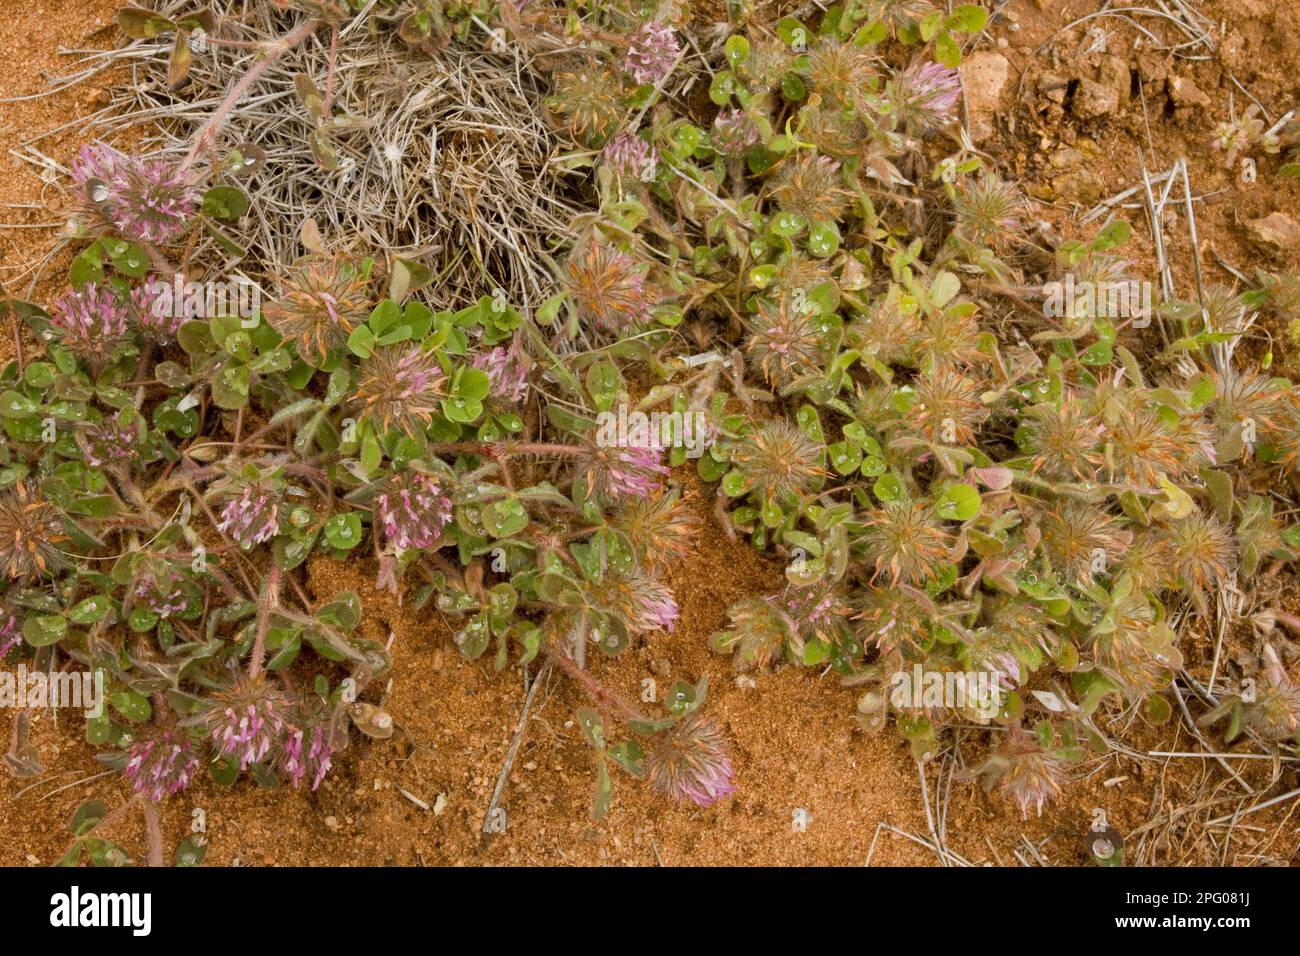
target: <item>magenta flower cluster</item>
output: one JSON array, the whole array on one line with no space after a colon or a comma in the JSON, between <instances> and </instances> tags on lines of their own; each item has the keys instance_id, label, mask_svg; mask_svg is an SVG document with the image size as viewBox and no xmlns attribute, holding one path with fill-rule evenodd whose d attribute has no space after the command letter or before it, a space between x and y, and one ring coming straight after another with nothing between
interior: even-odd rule
<instances>
[{"instance_id":1,"label":"magenta flower cluster","mask_svg":"<svg viewBox=\"0 0 1300 956\"><path fill-rule=\"evenodd\" d=\"M663 449L651 439L647 444L631 443L607 446L593 445L592 458L587 470L588 481L594 492L610 499L630 498L649 499L662 489L664 480L671 472L663 462Z\"/></svg>"},{"instance_id":2,"label":"magenta flower cluster","mask_svg":"<svg viewBox=\"0 0 1300 956\"><path fill-rule=\"evenodd\" d=\"M108 359L115 348L129 340L128 307L112 289L91 284L77 291L70 292L55 302L51 316L53 326L64 346L80 357L96 361Z\"/></svg>"},{"instance_id":3,"label":"magenta flower cluster","mask_svg":"<svg viewBox=\"0 0 1300 956\"><path fill-rule=\"evenodd\" d=\"M625 67L638 83L657 83L671 72L681 49L675 34L670 27L659 21L652 21L643 25L629 37L629 48L625 58Z\"/></svg>"},{"instance_id":4,"label":"magenta flower cluster","mask_svg":"<svg viewBox=\"0 0 1300 956\"><path fill-rule=\"evenodd\" d=\"M278 695L258 692L258 687L237 686L225 706L212 709L207 718L209 735L220 756L238 759L241 770L264 759L274 746L279 743L286 727L282 714L282 702Z\"/></svg>"},{"instance_id":5,"label":"magenta flower cluster","mask_svg":"<svg viewBox=\"0 0 1300 956\"><path fill-rule=\"evenodd\" d=\"M132 291L130 301L130 317L140 332L155 341L167 342L173 339L186 318L182 310L174 307L174 297L159 278L150 276L146 281Z\"/></svg>"},{"instance_id":6,"label":"magenta flower cluster","mask_svg":"<svg viewBox=\"0 0 1300 956\"><path fill-rule=\"evenodd\" d=\"M309 731L294 727L290 727L283 742L283 767L296 790L309 775L312 779L311 788L314 792L320 785L330 768L333 749L322 726L316 723ZM303 752L309 735L310 743Z\"/></svg>"},{"instance_id":7,"label":"magenta flower cluster","mask_svg":"<svg viewBox=\"0 0 1300 956\"><path fill-rule=\"evenodd\" d=\"M646 580L638 584L632 591L636 626L643 631L663 630L671 632L674 628L680 613L674 594L670 587L658 581Z\"/></svg>"},{"instance_id":8,"label":"magenta flower cluster","mask_svg":"<svg viewBox=\"0 0 1300 956\"><path fill-rule=\"evenodd\" d=\"M925 62L911 66L898 76L896 87L896 106L904 120L914 127L923 130L942 126L955 112L961 93L960 77L957 71L933 62Z\"/></svg>"},{"instance_id":9,"label":"magenta flower cluster","mask_svg":"<svg viewBox=\"0 0 1300 956\"><path fill-rule=\"evenodd\" d=\"M715 723L692 712L658 738L646 755L646 771L652 790L676 800L689 800L702 807L706 807L732 796L737 791L733 781L734 771L725 739Z\"/></svg>"},{"instance_id":10,"label":"magenta flower cluster","mask_svg":"<svg viewBox=\"0 0 1300 956\"><path fill-rule=\"evenodd\" d=\"M734 108L721 111L715 119L711 136L711 141L715 149L728 156L738 156L746 150L760 141L760 133L755 123L744 111Z\"/></svg>"},{"instance_id":11,"label":"magenta flower cluster","mask_svg":"<svg viewBox=\"0 0 1300 956\"><path fill-rule=\"evenodd\" d=\"M499 346L473 356L472 366L487 373L490 385L489 397L513 404L517 404L523 401L528 391L526 370L508 348Z\"/></svg>"},{"instance_id":12,"label":"magenta flower cluster","mask_svg":"<svg viewBox=\"0 0 1300 956\"><path fill-rule=\"evenodd\" d=\"M124 773L136 793L142 793L155 803L186 788L192 780L200 765L200 761L189 738L184 733L170 729L165 729L151 737L134 742L129 749Z\"/></svg>"},{"instance_id":13,"label":"magenta flower cluster","mask_svg":"<svg viewBox=\"0 0 1300 956\"><path fill-rule=\"evenodd\" d=\"M646 175L646 171L653 169L658 157L653 147L638 135L628 132L622 132L609 141L602 153L602 162L617 176L624 178L640 178Z\"/></svg>"},{"instance_id":14,"label":"magenta flower cluster","mask_svg":"<svg viewBox=\"0 0 1300 956\"><path fill-rule=\"evenodd\" d=\"M218 530L227 535L242 547L246 549L269 540L277 534L279 529L279 500L268 492L252 485L245 487L241 493L226 504L222 512Z\"/></svg>"},{"instance_id":15,"label":"magenta flower cluster","mask_svg":"<svg viewBox=\"0 0 1300 956\"><path fill-rule=\"evenodd\" d=\"M452 504L449 498L442 494L439 484L430 476L413 472L392 476L375 499L378 526L382 528L387 542L400 551L435 547L441 540L443 529L452 518Z\"/></svg>"},{"instance_id":16,"label":"magenta flower cluster","mask_svg":"<svg viewBox=\"0 0 1300 956\"><path fill-rule=\"evenodd\" d=\"M185 579L175 570L169 568L162 572L147 568L139 578L135 592L135 598L141 605L159 617L165 619L184 612L189 608L189 598L183 585Z\"/></svg>"},{"instance_id":17,"label":"magenta flower cluster","mask_svg":"<svg viewBox=\"0 0 1300 956\"><path fill-rule=\"evenodd\" d=\"M95 209L127 240L166 245L175 242L184 236L189 220L197 213L201 195L184 173L175 170L163 161L141 161L125 155L105 145L83 147L72 169L74 179L86 202Z\"/></svg>"}]
</instances>

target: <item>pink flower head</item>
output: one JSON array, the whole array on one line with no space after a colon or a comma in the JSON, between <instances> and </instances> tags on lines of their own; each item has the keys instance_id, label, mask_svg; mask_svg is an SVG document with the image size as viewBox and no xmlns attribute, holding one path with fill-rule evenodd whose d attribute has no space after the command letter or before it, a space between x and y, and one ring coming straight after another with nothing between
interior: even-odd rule
<instances>
[{"instance_id":1,"label":"pink flower head","mask_svg":"<svg viewBox=\"0 0 1300 956\"><path fill-rule=\"evenodd\" d=\"M274 537L279 531L279 500L268 492L249 484L243 491L224 506L218 530L227 535L246 550L256 544L264 543Z\"/></svg>"},{"instance_id":2,"label":"pink flower head","mask_svg":"<svg viewBox=\"0 0 1300 956\"><path fill-rule=\"evenodd\" d=\"M652 146L639 136L630 132L622 132L613 138L605 147L602 153L602 162L619 178L641 178L648 170L652 170L657 160L657 153Z\"/></svg>"},{"instance_id":3,"label":"pink flower head","mask_svg":"<svg viewBox=\"0 0 1300 956\"><path fill-rule=\"evenodd\" d=\"M92 365L99 366L106 364L120 347L129 343L128 307L111 288L91 284L77 291L70 292L55 302L51 316L53 327L63 346Z\"/></svg>"},{"instance_id":4,"label":"pink flower head","mask_svg":"<svg viewBox=\"0 0 1300 956\"><path fill-rule=\"evenodd\" d=\"M943 125L954 113L961 93L960 77L957 71L933 62L925 62L911 66L898 76L895 88L895 107L905 124L919 131L936 128Z\"/></svg>"},{"instance_id":5,"label":"pink flower head","mask_svg":"<svg viewBox=\"0 0 1300 956\"><path fill-rule=\"evenodd\" d=\"M331 766L333 749L322 726L318 723L307 730L289 726L283 742L283 768L296 790L309 775L312 779L311 790L317 790Z\"/></svg>"},{"instance_id":6,"label":"pink flower head","mask_svg":"<svg viewBox=\"0 0 1300 956\"><path fill-rule=\"evenodd\" d=\"M672 28L659 21L652 21L643 25L629 37L629 47L625 60L625 67L639 83L657 83L671 72L681 48Z\"/></svg>"},{"instance_id":7,"label":"pink flower head","mask_svg":"<svg viewBox=\"0 0 1300 956\"><path fill-rule=\"evenodd\" d=\"M186 612L190 607L191 596L185 587L186 579L172 567L161 567L148 566L141 574L138 580L135 592L136 601L160 618L164 619Z\"/></svg>"},{"instance_id":8,"label":"pink flower head","mask_svg":"<svg viewBox=\"0 0 1300 956\"><path fill-rule=\"evenodd\" d=\"M714 122L711 137L712 144L719 152L731 156L738 156L746 150L760 141L760 133L752 119L740 109L728 109L719 113Z\"/></svg>"},{"instance_id":9,"label":"pink flower head","mask_svg":"<svg viewBox=\"0 0 1300 956\"><path fill-rule=\"evenodd\" d=\"M189 785L201 763L187 734L171 729L166 729L147 738L135 741L130 747L124 773L136 793L142 793L155 803L184 789Z\"/></svg>"},{"instance_id":10,"label":"pink flower head","mask_svg":"<svg viewBox=\"0 0 1300 956\"><path fill-rule=\"evenodd\" d=\"M528 392L527 373L523 366L508 348L498 346L475 356L472 361L472 366L483 371L488 375L490 386L489 397L516 405L525 398Z\"/></svg>"},{"instance_id":11,"label":"pink flower head","mask_svg":"<svg viewBox=\"0 0 1300 956\"><path fill-rule=\"evenodd\" d=\"M217 693L204 719L207 730L219 756L238 759L241 770L264 759L281 741L286 725L283 715L288 704L277 689L260 678L249 679L240 677L232 686Z\"/></svg>"},{"instance_id":12,"label":"pink flower head","mask_svg":"<svg viewBox=\"0 0 1300 956\"><path fill-rule=\"evenodd\" d=\"M656 739L646 756L647 777L654 791L678 801L689 799L700 806L707 807L734 794L733 769L726 741L714 722L692 712Z\"/></svg>"},{"instance_id":13,"label":"pink flower head","mask_svg":"<svg viewBox=\"0 0 1300 956\"><path fill-rule=\"evenodd\" d=\"M178 241L185 233L188 222L198 209L201 196L187 176L160 160L142 161L127 156L106 145L82 147L79 157L73 164L73 177L87 204L96 210L126 239L166 245Z\"/></svg>"},{"instance_id":14,"label":"pink flower head","mask_svg":"<svg viewBox=\"0 0 1300 956\"><path fill-rule=\"evenodd\" d=\"M592 456L586 471L588 483L595 495L613 500L624 499L649 499L662 489L664 479L671 471L663 462L663 449L653 437L640 436L642 441L605 445L598 442L592 446Z\"/></svg>"},{"instance_id":15,"label":"pink flower head","mask_svg":"<svg viewBox=\"0 0 1300 956\"><path fill-rule=\"evenodd\" d=\"M86 426L83 447L86 463L96 468L129 466L139 459L140 432L138 426L125 424L115 418Z\"/></svg>"},{"instance_id":16,"label":"pink flower head","mask_svg":"<svg viewBox=\"0 0 1300 956\"><path fill-rule=\"evenodd\" d=\"M438 483L430 476L414 472L407 472L390 478L375 499L378 526L382 528L386 541L400 551L437 547L441 540L443 528L450 522L452 515L452 504L449 498L442 494Z\"/></svg>"},{"instance_id":17,"label":"pink flower head","mask_svg":"<svg viewBox=\"0 0 1300 956\"><path fill-rule=\"evenodd\" d=\"M673 592L669 586L657 581L645 580L638 582L631 595L633 599L631 608L633 629L645 632L656 630L672 631L679 616L679 609Z\"/></svg>"},{"instance_id":18,"label":"pink flower head","mask_svg":"<svg viewBox=\"0 0 1300 956\"><path fill-rule=\"evenodd\" d=\"M178 305L174 287L155 276L149 276L142 284L132 290L129 304L130 318L140 333L155 341L166 342L173 340L186 318L182 302Z\"/></svg>"}]
</instances>

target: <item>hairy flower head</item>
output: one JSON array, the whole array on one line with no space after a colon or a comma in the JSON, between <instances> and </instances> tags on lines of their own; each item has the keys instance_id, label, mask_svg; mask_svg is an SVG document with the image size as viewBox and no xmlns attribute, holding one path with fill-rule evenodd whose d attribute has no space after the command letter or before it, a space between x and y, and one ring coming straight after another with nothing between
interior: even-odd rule
<instances>
[{"instance_id":1,"label":"hairy flower head","mask_svg":"<svg viewBox=\"0 0 1300 956\"><path fill-rule=\"evenodd\" d=\"M100 370L119 354L120 350L131 343L128 305L109 287L91 284L77 291L70 292L55 302L51 315L53 329L61 344L95 371Z\"/></svg>"},{"instance_id":2,"label":"hairy flower head","mask_svg":"<svg viewBox=\"0 0 1300 956\"><path fill-rule=\"evenodd\" d=\"M629 255L609 246L591 241L570 258L567 267L567 286L582 318L607 331L621 333L650 321L652 303L646 289L645 266Z\"/></svg>"},{"instance_id":3,"label":"hairy flower head","mask_svg":"<svg viewBox=\"0 0 1300 956\"><path fill-rule=\"evenodd\" d=\"M29 490L24 482L18 481L10 491L0 492L0 561L8 578L21 580L38 573L47 573L63 565L60 546L68 542L69 537L64 531L63 522L55 505Z\"/></svg>"},{"instance_id":4,"label":"hairy flower head","mask_svg":"<svg viewBox=\"0 0 1300 956\"><path fill-rule=\"evenodd\" d=\"M679 42L671 27L661 21L650 21L638 28L628 39L628 49L624 61L624 67L633 76L637 83L657 83L670 74L681 48Z\"/></svg>"},{"instance_id":5,"label":"hairy flower head","mask_svg":"<svg viewBox=\"0 0 1300 956\"><path fill-rule=\"evenodd\" d=\"M166 728L152 733L132 743L127 754L127 760L123 772L135 792L146 796L155 803L186 788L193 779L201 764L196 748L189 735L175 728Z\"/></svg>"},{"instance_id":6,"label":"hairy flower head","mask_svg":"<svg viewBox=\"0 0 1300 956\"><path fill-rule=\"evenodd\" d=\"M421 549L437 547L441 541L443 530L452 519L452 503L442 492L436 480L428 475L408 471L388 477L374 500L376 526L382 530L386 542L398 551Z\"/></svg>"},{"instance_id":7,"label":"hairy flower head","mask_svg":"<svg viewBox=\"0 0 1300 956\"><path fill-rule=\"evenodd\" d=\"M767 502L799 497L811 490L827 474L822 465L822 446L810 438L793 422L781 418L758 424L730 448L732 462L745 476L748 486Z\"/></svg>"},{"instance_id":8,"label":"hairy flower head","mask_svg":"<svg viewBox=\"0 0 1300 956\"><path fill-rule=\"evenodd\" d=\"M280 296L262 310L266 320L279 335L292 342L300 358L307 362L321 364L332 350L343 348L355 328L366 320L372 303L369 292L369 282L346 257L339 254L316 254L299 261L279 283Z\"/></svg>"},{"instance_id":9,"label":"hairy flower head","mask_svg":"<svg viewBox=\"0 0 1300 956\"><path fill-rule=\"evenodd\" d=\"M421 435L441 406L441 402L446 396L446 377L435 353L414 345L406 348L395 346L379 348L361 364L359 381L352 395L352 403L359 407L359 419L369 422L382 432L394 427L412 437Z\"/></svg>"},{"instance_id":10,"label":"hairy flower head","mask_svg":"<svg viewBox=\"0 0 1300 956\"><path fill-rule=\"evenodd\" d=\"M183 237L199 206L200 194L186 173L175 169L163 161L141 161L125 155L105 145L84 146L72 166L73 178L87 208L100 216L125 239L161 245L173 244Z\"/></svg>"},{"instance_id":11,"label":"hairy flower head","mask_svg":"<svg viewBox=\"0 0 1300 956\"><path fill-rule=\"evenodd\" d=\"M666 731L656 736L647 752L645 762L646 774L651 787L657 793L678 801L689 800L705 808L735 793L732 764L726 740L714 722L692 712Z\"/></svg>"}]
</instances>

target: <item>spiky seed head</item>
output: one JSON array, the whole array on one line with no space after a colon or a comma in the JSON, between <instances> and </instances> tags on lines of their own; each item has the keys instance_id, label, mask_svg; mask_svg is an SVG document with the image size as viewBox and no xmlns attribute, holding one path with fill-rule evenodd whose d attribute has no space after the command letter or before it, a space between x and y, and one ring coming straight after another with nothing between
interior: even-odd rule
<instances>
[{"instance_id":1,"label":"spiky seed head","mask_svg":"<svg viewBox=\"0 0 1300 956\"><path fill-rule=\"evenodd\" d=\"M1062 575L1067 582L1077 585L1091 584L1097 576L1108 577L1124 552L1131 546L1133 534L1125 528L1121 519L1093 504L1068 499L1045 510L1038 524L1042 534L1042 549L1053 569Z\"/></svg>"},{"instance_id":2,"label":"spiky seed head","mask_svg":"<svg viewBox=\"0 0 1300 956\"><path fill-rule=\"evenodd\" d=\"M826 474L821 462L823 447L812 440L793 422L781 418L759 424L733 446L731 453L733 463L746 477L750 487L766 501L778 501L801 497L815 487Z\"/></svg>"},{"instance_id":3,"label":"spiky seed head","mask_svg":"<svg viewBox=\"0 0 1300 956\"><path fill-rule=\"evenodd\" d=\"M372 304L369 292L369 282L344 255L335 253L309 256L295 265L279 283L280 296L263 310L266 319L279 335L293 343L300 358L309 363L321 364L332 350L341 349L357 326L366 320Z\"/></svg>"},{"instance_id":4,"label":"spiky seed head","mask_svg":"<svg viewBox=\"0 0 1300 956\"><path fill-rule=\"evenodd\" d=\"M1173 416L1174 420L1148 405L1135 395L1126 400L1110 401L1103 416L1106 426L1104 437L1109 446L1109 460L1116 478L1144 488L1156 488L1161 475L1174 479L1196 472L1202 465L1213 462L1213 437L1206 422Z\"/></svg>"},{"instance_id":5,"label":"spiky seed head","mask_svg":"<svg viewBox=\"0 0 1300 956\"><path fill-rule=\"evenodd\" d=\"M760 300L757 313L751 321L751 333L745 345L745 350L751 361L757 365L768 384L779 390L822 370L824 363L822 335L818 321L807 309L800 309L784 295L779 301Z\"/></svg>"},{"instance_id":6,"label":"spiky seed head","mask_svg":"<svg viewBox=\"0 0 1300 956\"><path fill-rule=\"evenodd\" d=\"M560 117L563 126L574 139L592 145L604 143L615 131L622 122L626 106L627 89L621 76L609 68L587 64L558 72L554 77L552 94L546 104Z\"/></svg>"},{"instance_id":7,"label":"spiky seed head","mask_svg":"<svg viewBox=\"0 0 1300 956\"><path fill-rule=\"evenodd\" d=\"M646 289L646 266L629 255L607 245L590 241L570 258L567 267L567 286L582 318L607 331L621 333L649 322L653 303Z\"/></svg>"},{"instance_id":8,"label":"spiky seed head","mask_svg":"<svg viewBox=\"0 0 1300 956\"><path fill-rule=\"evenodd\" d=\"M934 577L951 553L953 540L929 505L923 502L897 501L887 503L864 518L859 544L874 581L884 574L891 585L903 583L918 585Z\"/></svg>"},{"instance_id":9,"label":"spiky seed head","mask_svg":"<svg viewBox=\"0 0 1300 956\"><path fill-rule=\"evenodd\" d=\"M644 498L631 498L618 509L613 517L612 526L626 537L640 560L647 566L663 571L678 567L695 551L702 526L700 519L686 507L685 499L674 489Z\"/></svg>"},{"instance_id":10,"label":"spiky seed head","mask_svg":"<svg viewBox=\"0 0 1300 956\"><path fill-rule=\"evenodd\" d=\"M861 340L863 348L872 350L879 360L887 364L910 363L921 329L920 319L914 310L904 310L899 307L900 287L892 287L889 294L878 301L862 320L850 327L850 334L857 340Z\"/></svg>"},{"instance_id":11,"label":"spiky seed head","mask_svg":"<svg viewBox=\"0 0 1300 956\"><path fill-rule=\"evenodd\" d=\"M1229 528L1217 518L1205 515L1197 511L1183 519L1171 522L1162 529L1162 538L1170 575L1202 615L1208 613L1209 598L1227 583L1229 576L1236 565L1236 551L1233 536Z\"/></svg>"},{"instance_id":12,"label":"spiky seed head","mask_svg":"<svg viewBox=\"0 0 1300 956\"><path fill-rule=\"evenodd\" d=\"M1023 236L1029 205L1019 189L992 173L986 173L978 179L959 186L953 201L953 205L957 234L975 246L1002 253L1015 245Z\"/></svg>"},{"instance_id":13,"label":"spiky seed head","mask_svg":"<svg viewBox=\"0 0 1300 956\"><path fill-rule=\"evenodd\" d=\"M358 383L352 396L352 404L358 408L359 418L374 425L381 433L395 427L412 438L423 433L447 396L445 386L447 379L435 353L415 345L408 348L397 346L381 347L362 363Z\"/></svg>"},{"instance_id":14,"label":"spiky seed head","mask_svg":"<svg viewBox=\"0 0 1300 956\"><path fill-rule=\"evenodd\" d=\"M976 430L988 417L990 412L980 399L982 388L979 381L947 365L940 365L927 374L918 375L913 384L914 404L904 417L907 427L922 437L927 443L947 445L970 445L976 442Z\"/></svg>"},{"instance_id":15,"label":"spiky seed head","mask_svg":"<svg viewBox=\"0 0 1300 956\"><path fill-rule=\"evenodd\" d=\"M3 565L6 576L12 580L24 580L35 574L45 574L62 566L63 562L60 546L69 541L61 516L56 506L29 489L24 481L18 481L10 491L0 493L0 561Z\"/></svg>"},{"instance_id":16,"label":"spiky seed head","mask_svg":"<svg viewBox=\"0 0 1300 956\"><path fill-rule=\"evenodd\" d=\"M1030 470L1051 479L1095 482L1105 459L1101 447L1101 437L1104 427L1099 417L1093 413L1074 395L1066 393L1058 403L1047 402L1027 408L1022 418L1024 448L1034 456Z\"/></svg>"},{"instance_id":17,"label":"spiky seed head","mask_svg":"<svg viewBox=\"0 0 1300 956\"><path fill-rule=\"evenodd\" d=\"M812 223L839 221L848 209L853 195L844 187L840 164L826 156L816 156L805 152L784 163L773 179L772 194L782 211L801 217Z\"/></svg>"},{"instance_id":18,"label":"spiky seed head","mask_svg":"<svg viewBox=\"0 0 1300 956\"><path fill-rule=\"evenodd\" d=\"M1157 620L1146 594L1130 593L1127 597L1117 600L1107 617L1107 630L1094 636L1092 646L1094 663L1101 672L1115 681L1129 699L1138 699L1167 687L1183 664L1174 633L1165 622Z\"/></svg>"},{"instance_id":19,"label":"spiky seed head","mask_svg":"<svg viewBox=\"0 0 1300 956\"><path fill-rule=\"evenodd\" d=\"M867 23L878 20L889 25L895 30L912 26L934 13L938 8L929 0L865 0L863 10Z\"/></svg>"},{"instance_id":20,"label":"spiky seed head","mask_svg":"<svg viewBox=\"0 0 1300 956\"><path fill-rule=\"evenodd\" d=\"M976 314L972 311L942 309L920 319L921 324L915 340L915 348L918 364L923 370L941 365L950 365L963 368L980 364L988 360L980 348L981 332Z\"/></svg>"},{"instance_id":21,"label":"spiky seed head","mask_svg":"<svg viewBox=\"0 0 1300 956\"><path fill-rule=\"evenodd\" d=\"M735 793L732 764L726 740L714 722L695 711L655 738L646 755L645 765L648 782L655 792L677 801L689 800L705 808Z\"/></svg>"},{"instance_id":22,"label":"spiky seed head","mask_svg":"<svg viewBox=\"0 0 1300 956\"><path fill-rule=\"evenodd\" d=\"M1041 747L1036 740L1017 725L1012 725L1001 746L970 771L969 775L979 777L986 793L996 789L1017 804L1025 820L1031 805L1040 817L1044 805L1059 796L1065 777L1062 758Z\"/></svg>"},{"instance_id":23,"label":"spiky seed head","mask_svg":"<svg viewBox=\"0 0 1300 956\"><path fill-rule=\"evenodd\" d=\"M827 100L846 108L859 108L864 94L876 88L877 77L870 54L853 42L824 38L808 54L808 74L813 88Z\"/></svg>"},{"instance_id":24,"label":"spiky seed head","mask_svg":"<svg viewBox=\"0 0 1300 956\"><path fill-rule=\"evenodd\" d=\"M853 112L830 105L819 108L805 108L801 114L802 125L799 131L799 139L812 144L818 153L842 162L860 155L869 136L866 124Z\"/></svg>"},{"instance_id":25,"label":"spiky seed head","mask_svg":"<svg viewBox=\"0 0 1300 956\"><path fill-rule=\"evenodd\" d=\"M758 598L743 598L728 609L729 629L711 635L709 643L714 651L733 654L733 666L739 671L769 669L781 656L789 639L793 636L794 625L790 618L771 602Z\"/></svg>"}]
</instances>

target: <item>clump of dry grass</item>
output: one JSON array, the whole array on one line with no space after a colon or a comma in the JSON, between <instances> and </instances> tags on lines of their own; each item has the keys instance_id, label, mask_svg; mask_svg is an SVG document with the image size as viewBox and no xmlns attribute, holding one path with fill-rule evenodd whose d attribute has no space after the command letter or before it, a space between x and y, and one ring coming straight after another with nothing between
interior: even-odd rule
<instances>
[{"instance_id":1,"label":"clump of dry grass","mask_svg":"<svg viewBox=\"0 0 1300 956\"><path fill-rule=\"evenodd\" d=\"M558 161L561 144L542 118L543 87L524 59L511 52L491 52L492 38L484 33L482 51L449 44L433 55L407 47L375 11L344 23L332 54L328 27L282 54L235 109L217 141L217 157L241 142L254 142L268 155L264 169L240 183L254 201L237 237L249 250L243 268L256 275L260 263L290 262L300 255L299 225L312 217L328 241L352 245L359 251L421 259L440 279L428 292L437 306L454 307L499 288L513 301L532 307L549 294L554 280L548 251L569 236L577 198ZM131 80L117 87L110 107L89 127L89 136L107 137L128 127L145 127L144 149L178 160L189 151L198 130L258 54L242 45L280 38L293 21L270 5L223 0L212 5L220 24L205 48L195 52L188 80L175 92L167 87L167 63L172 37L138 40L109 55L109 60L129 65ZM329 116L318 125L295 92L295 77L307 76L328 100ZM309 139L321 124L337 157L337 169L325 170L316 160ZM223 255L209 238L196 251L198 257ZM161 4L161 13L176 14L186 3Z\"/></svg>"}]
</instances>

